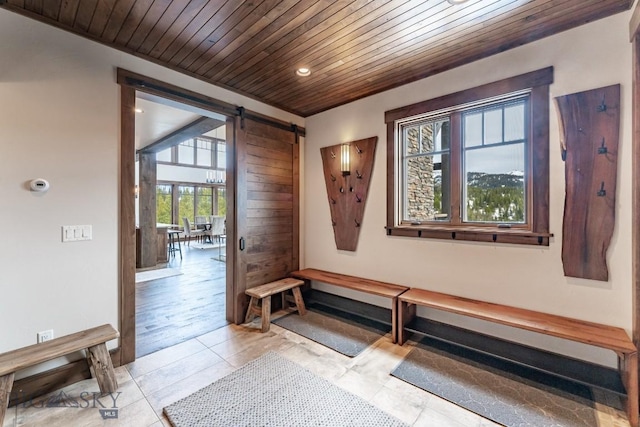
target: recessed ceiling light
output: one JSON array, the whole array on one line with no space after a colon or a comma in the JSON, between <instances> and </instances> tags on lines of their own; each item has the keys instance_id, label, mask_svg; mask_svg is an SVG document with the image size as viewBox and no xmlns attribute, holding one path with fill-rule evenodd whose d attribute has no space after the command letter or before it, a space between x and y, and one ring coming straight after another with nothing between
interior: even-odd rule
<instances>
[{"instance_id":1,"label":"recessed ceiling light","mask_svg":"<svg viewBox=\"0 0 640 427\"><path fill-rule=\"evenodd\" d=\"M311 73L310 69L309 68L301 67L296 70L296 74L300 76L304 76L305 77L310 75Z\"/></svg>"},{"instance_id":2,"label":"recessed ceiling light","mask_svg":"<svg viewBox=\"0 0 640 427\"><path fill-rule=\"evenodd\" d=\"M448 2L449 3L453 5L458 5L464 3L469 0L447 0Z\"/></svg>"},{"instance_id":3,"label":"recessed ceiling light","mask_svg":"<svg viewBox=\"0 0 640 427\"><path fill-rule=\"evenodd\" d=\"M144 113L144 110L140 108L136 108L134 109L135 113Z\"/></svg>"}]
</instances>

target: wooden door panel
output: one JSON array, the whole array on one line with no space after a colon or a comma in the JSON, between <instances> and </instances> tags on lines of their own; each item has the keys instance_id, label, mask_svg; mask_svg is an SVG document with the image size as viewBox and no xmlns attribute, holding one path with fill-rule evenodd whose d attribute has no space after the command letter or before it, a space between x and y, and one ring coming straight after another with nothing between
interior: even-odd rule
<instances>
[{"instance_id":1,"label":"wooden door panel","mask_svg":"<svg viewBox=\"0 0 640 427\"><path fill-rule=\"evenodd\" d=\"M299 151L295 133L246 118L242 121L239 117L236 122L237 185L236 236L236 253L234 270L236 274L234 322L239 323L243 321L248 302L244 294L246 289L285 277L292 271L298 269L299 207ZM240 250L239 239L244 241L244 250Z\"/></svg>"}]
</instances>

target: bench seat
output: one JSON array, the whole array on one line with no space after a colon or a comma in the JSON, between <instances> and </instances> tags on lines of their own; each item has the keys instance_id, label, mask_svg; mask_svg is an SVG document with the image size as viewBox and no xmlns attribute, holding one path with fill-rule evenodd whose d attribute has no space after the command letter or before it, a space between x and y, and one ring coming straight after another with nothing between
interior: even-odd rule
<instances>
[{"instance_id":1,"label":"bench seat","mask_svg":"<svg viewBox=\"0 0 640 427\"><path fill-rule=\"evenodd\" d=\"M398 296L409 289L408 287L384 282L363 278L320 270L311 268L295 271L289 274L293 277L310 281L316 281L371 294L391 299L391 309L392 339L394 343L397 342L397 320Z\"/></svg>"},{"instance_id":2,"label":"bench seat","mask_svg":"<svg viewBox=\"0 0 640 427\"><path fill-rule=\"evenodd\" d=\"M95 376L102 393L108 393L115 392L118 387L112 362L105 343L119 337L119 332L110 325L106 324L94 328L68 335L45 342L32 345L0 354L0 425L2 425L9 401L15 375L17 371L81 350L86 350L87 360Z\"/></svg>"},{"instance_id":3,"label":"bench seat","mask_svg":"<svg viewBox=\"0 0 640 427\"><path fill-rule=\"evenodd\" d=\"M398 341L401 345L406 341L405 326L415 315L416 306L423 306L508 326L615 351L619 358L619 368L627 393L627 412L631 426L638 426L638 370L637 349L627 334L623 329L607 325L584 321L551 314L459 297L421 289L411 289L399 296L399 322Z\"/></svg>"}]
</instances>

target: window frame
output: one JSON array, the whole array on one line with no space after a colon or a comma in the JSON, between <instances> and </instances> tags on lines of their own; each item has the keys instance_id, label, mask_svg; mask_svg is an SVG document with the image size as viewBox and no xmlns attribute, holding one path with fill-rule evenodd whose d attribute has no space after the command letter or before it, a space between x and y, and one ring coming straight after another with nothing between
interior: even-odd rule
<instances>
[{"instance_id":1,"label":"window frame","mask_svg":"<svg viewBox=\"0 0 640 427\"><path fill-rule=\"evenodd\" d=\"M549 113L550 107L549 86L553 81L553 66L403 107L385 112L385 120L387 127L387 234L396 236L540 245L549 246L549 226ZM493 223L462 223L462 196L453 197L453 192L462 190L462 113L468 106L496 101L520 92L529 94L529 106L527 116L530 124L528 138L530 142L525 151L525 205L527 222L521 226L506 227ZM455 112L449 115L451 136L450 151L451 169L461 173L451 175L451 192L450 223L426 222L418 224L402 223L401 177L402 143L399 139L399 124L423 116L434 115L448 111Z\"/></svg>"}]
</instances>

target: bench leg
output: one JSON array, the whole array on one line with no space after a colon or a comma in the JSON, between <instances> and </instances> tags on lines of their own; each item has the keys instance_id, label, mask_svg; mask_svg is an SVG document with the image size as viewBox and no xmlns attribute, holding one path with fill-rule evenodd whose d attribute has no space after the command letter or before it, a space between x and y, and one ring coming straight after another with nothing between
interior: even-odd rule
<instances>
[{"instance_id":1,"label":"bench leg","mask_svg":"<svg viewBox=\"0 0 640 427\"><path fill-rule=\"evenodd\" d=\"M268 297L262 298L262 326L261 330L263 333L269 331L270 327L270 323L271 301L271 296L266 296Z\"/></svg>"},{"instance_id":2,"label":"bench leg","mask_svg":"<svg viewBox=\"0 0 640 427\"><path fill-rule=\"evenodd\" d=\"M631 427L638 427L639 423L639 411L638 374L638 363L637 352L620 355L620 359L622 375L622 379L627 392L626 411Z\"/></svg>"},{"instance_id":3,"label":"bench leg","mask_svg":"<svg viewBox=\"0 0 640 427\"><path fill-rule=\"evenodd\" d=\"M87 348L87 358L90 367L92 367L101 392L103 393L112 393L117 391L118 386L113 365L105 343Z\"/></svg>"},{"instance_id":4,"label":"bench leg","mask_svg":"<svg viewBox=\"0 0 640 427\"><path fill-rule=\"evenodd\" d=\"M397 316L398 321L397 330L397 340L398 344L403 345L406 341L408 339L408 335L405 329L405 325L411 321L415 317L416 313L416 304L410 304L401 300L397 302L398 311Z\"/></svg>"},{"instance_id":5,"label":"bench leg","mask_svg":"<svg viewBox=\"0 0 640 427\"><path fill-rule=\"evenodd\" d=\"M252 296L247 311L245 318L245 323L249 323L250 322L255 318L255 309L257 308L258 304L258 299L253 297Z\"/></svg>"},{"instance_id":6,"label":"bench leg","mask_svg":"<svg viewBox=\"0 0 640 427\"><path fill-rule=\"evenodd\" d=\"M11 373L0 377L0 426L3 426L5 416L8 406L10 400L10 396L13 384L14 378L14 373Z\"/></svg>"},{"instance_id":7,"label":"bench leg","mask_svg":"<svg viewBox=\"0 0 640 427\"><path fill-rule=\"evenodd\" d=\"M398 320L398 301L397 297L393 297L391 302L392 328L392 343L398 343L399 326L400 322Z\"/></svg>"},{"instance_id":8,"label":"bench leg","mask_svg":"<svg viewBox=\"0 0 640 427\"><path fill-rule=\"evenodd\" d=\"M292 289L292 291L294 298L295 302L299 315L304 316L306 313L306 309L302 295L299 287L297 287Z\"/></svg>"}]
</instances>

